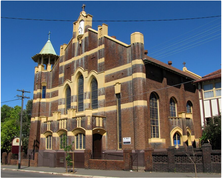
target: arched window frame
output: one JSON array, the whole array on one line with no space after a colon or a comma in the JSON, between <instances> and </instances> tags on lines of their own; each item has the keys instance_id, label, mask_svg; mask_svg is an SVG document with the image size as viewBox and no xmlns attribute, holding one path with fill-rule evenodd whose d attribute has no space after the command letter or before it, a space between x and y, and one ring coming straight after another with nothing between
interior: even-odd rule
<instances>
[{"instance_id":1,"label":"arched window frame","mask_svg":"<svg viewBox=\"0 0 222 178\"><path fill-rule=\"evenodd\" d=\"M177 102L175 98L173 97L171 97L170 100L170 116L173 117L177 117Z\"/></svg>"},{"instance_id":2,"label":"arched window frame","mask_svg":"<svg viewBox=\"0 0 222 178\"><path fill-rule=\"evenodd\" d=\"M178 131L174 133L173 138L173 144L177 149L182 143L182 139L181 135Z\"/></svg>"},{"instance_id":3,"label":"arched window frame","mask_svg":"<svg viewBox=\"0 0 222 178\"><path fill-rule=\"evenodd\" d=\"M91 108L93 109L97 109L98 107L98 83L95 77L93 77L91 81Z\"/></svg>"},{"instance_id":4,"label":"arched window frame","mask_svg":"<svg viewBox=\"0 0 222 178\"><path fill-rule=\"evenodd\" d=\"M84 109L84 79L82 73L78 78L78 111L83 111Z\"/></svg>"},{"instance_id":5,"label":"arched window frame","mask_svg":"<svg viewBox=\"0 0 222 178\"><path fill-rule=\"evenodd\" d=\"M46 149L50 149L51 151L52 147L52 135L48 135L47 137L46 135Z\"/></svg>"},{"instance_id":6,"label":"arched window frame","mask_svg":"<svg viewBox=\"0 0 222 178\"><path fill-rule=\"evenodd\" d=\"M84 150L85 148L85 134L83 133L79 133L75 135L75 149L78 150Z\"/></svg>"},{"instance_id":7,"label":"arched window frame","mask_svg":"<svg viewBox=\"0 0 222 178\"><path fill-rule=\"evenodd\" d=\"M150 117L151 133L151 138L160 138L159 127L160 127L159 122L159 98L157 94L155 93L151 93L149 101L150 105Z\"/></svg>"},{"instance_id":8,"label":"arched window frame","mask_svg":"<svg viewBox=\"0 0 222 178\"><path fill-rule=\"evenodd\" d=\"M60 149L64 149L67 145L67 133L63 132L65 133L62 133L59 137L60 142L59 147Z\"/></svg>"},{"instance_id":9,"label":"arched window frame","mask_svg":"<svg viewBox=\"0 0 222 178\"><path fill-rule=\"evenodd\" d=\"M65 93L65 114L69 113L68 112L67 110L71 108L71 89L69 85L67 85Z\"/></svg>"},{"instance_id":10,"label":"arched window frame","mask_svg":"<svg viewBox=\"0 0 222 178\"><path fill-rule=\"evenodd\" d=\"M193 111L193 105L191 101L188 101L186 105L186 113L192 113Z\"/></svg>"}]
</instances>

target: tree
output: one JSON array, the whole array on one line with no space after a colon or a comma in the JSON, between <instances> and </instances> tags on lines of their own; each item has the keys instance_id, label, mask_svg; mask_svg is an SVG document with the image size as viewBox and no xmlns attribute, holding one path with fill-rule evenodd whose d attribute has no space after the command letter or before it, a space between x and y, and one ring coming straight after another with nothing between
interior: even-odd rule
<instances>
[{"instance_id":1,"label":"tree","mask_svg":"<svg viewBox=\"0 0 222 178\"><path fill-rule=\"evenodd\" d=\"M2 105L3 111L2 115L3 117L2 119L5 121L1 122L1 148L2 152L7 151L5 152L10 152L11 150L11 143L14 138L19 136L19 120L21 111L21 107L20 106L16 106L13 108L9 107L5 105L3 107Z\"/></svg>"},{"instance_id":2,"label":"tree","mask_svg":"<svg viewBox=\"0 0 222 178\"><path fill-rule=\"evenodd\" d=\"M221 149L221 116L217 116L209 119L209 124L206 126L205 126L202 134L201 141L202 144L207 142L211 142L210 143L212 147L212 149Z\"/></svg>"},{"instance_id":3,"label":"tree","mask_svg":"<svg viewBox=\"0 0 222 178\"><path fill-rule=\"evenodd\" d=\"M9 105L3 105L1 108L1 122L4 122L6 118L9 118L10 117L10 113L13 108L8 106Z\"/></svg>"},{"instance_id":4,"label":"tree","mask_svg":"<svg viewBox=\"0 0 222 178\"><path fill-rule=\"evenodd\" d=\"M16 106L13 108L6 105L3 105L1 108L1 151L4 152L10 152L12 144L11 146L12 141L15 137L19 137L20 125L21 108L20 106ZM27 153L29 136L30 128L31 117L32 107L32 100L29 100L27 103L26 108L23 112L22 134L22 146L25 153Z\"/></svg>"},{"instance_id":5,"label":"tree","mask_svg":"<svg viewBox=\"0 0 222 178\"><path fill-rule=\"evenodd\" d=\"M30 126L31 121L32 109L32 100L29 100L26 105L26 109L23 111L23 115L22 130L22 140L23 146L23 150L27 155L28 145L29 140Z\"/></svg>"}]
</instances>

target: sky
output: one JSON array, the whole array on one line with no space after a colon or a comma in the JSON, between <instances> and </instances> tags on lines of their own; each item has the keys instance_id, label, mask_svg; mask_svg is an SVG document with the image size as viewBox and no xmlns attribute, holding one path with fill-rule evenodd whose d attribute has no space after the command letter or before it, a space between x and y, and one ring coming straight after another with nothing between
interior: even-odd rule
<instances>
[{"instance_id":1,"label":"sky","mask_svg":"<svg viewBox=\"0 0 222 178\"><path fill-rule=\"evenodd\" d=\"M185 61L187 69L201 76L206 75L221 68L221 17L212 17L221 15L221 1L120 1L67 1L63 2L59 1L1 1L1 106L5 104L12 107L17 105L21 106L21 100L16 100L22 93L16 90L23 90L31 92L24 95L33 99L34 77L34 70L37 65L32 59L34 55L39 53L47 41L49 31L51 32L50 39L58 56L59 54L60 45L68 44L72 36L73 24L78 18L84 4L86 5L85 10L87 14L91 14L93 18L92 28L97 30L99 25L104 23L108 25L108 36L115 36L119 40L130 45L130 35L135 32L141 32L144 36L144 47L148 52L148 56L152 57L165 63L172 60L172 66L182 70ZM5 17L28 19L46 19L49 21L39 20L30 20L6 19ZM24 99L24 109L28 100ZM194 19L198 17L210 17L212 18L204 18ZM170 19L184 19L182 20L168 20ZM183 20L188 18L191 20Z\"/></svg>"}]
</instances>

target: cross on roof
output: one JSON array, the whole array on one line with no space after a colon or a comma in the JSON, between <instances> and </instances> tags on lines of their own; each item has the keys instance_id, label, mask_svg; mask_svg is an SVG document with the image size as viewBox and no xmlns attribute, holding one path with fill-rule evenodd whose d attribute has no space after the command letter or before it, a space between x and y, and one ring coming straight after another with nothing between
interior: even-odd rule
<instances>
[{"instance_id":1,"label":"cross on roof","mask_svg":"<svg viewBox=\"0 0 222 178\"><path fill-rule=\"evenodd\" d=\"M85 9L85 4L83 4L82 7L82 11L86 10Z\"/></svg>"},{"instance_id":2,"label":"cross on roof","mask_svg":"<svg viewBox=\"0 0 222 178\"><path fill-rule=\"evenodd\" d=\"M184 68L186 64L186 63L187 62L183 62Z\"/></svg>"},{"instance_id":3,"label":"cross on roof","mask_svg":"<svg viewBox=\"0 0 222 178\"><path fill-rule=\"evenodd\" d=\"M49 30L48 36L48 40L50 40L50 34L51 34Z\"/></svg>"}]
</instances>

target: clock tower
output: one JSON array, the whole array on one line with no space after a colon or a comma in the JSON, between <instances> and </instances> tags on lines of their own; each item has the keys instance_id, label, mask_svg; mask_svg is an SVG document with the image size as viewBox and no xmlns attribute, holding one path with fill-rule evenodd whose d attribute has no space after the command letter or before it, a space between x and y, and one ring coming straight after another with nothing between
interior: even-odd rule
<instances>
[{"instance_id":1,"label":"clock tower","mask_svg":"<svg viewBox=\"0 0 222 178\"><path fill-rule=\"evenodd\" d=\"M76 36L78 40L81 40L87 30L87 29L92 27L92 15L88 14L86 14L85 10L85 6L83 3L82 10L80 13L80 15L77 21L73 23L73 35L74 39Z\"/></svg>"}]
</instances>

